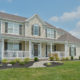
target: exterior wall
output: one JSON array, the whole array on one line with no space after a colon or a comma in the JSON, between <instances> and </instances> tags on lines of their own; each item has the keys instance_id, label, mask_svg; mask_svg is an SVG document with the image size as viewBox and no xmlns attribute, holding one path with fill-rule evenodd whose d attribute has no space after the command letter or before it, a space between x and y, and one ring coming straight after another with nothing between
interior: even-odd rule
<instances>
[{"instance_id":1,"label":"exterior wall","mask_svg":"<svg viewBox=\"0 0 80 80\"><path fill-rule=\"evenodd\" d=\"M42 54L41 52L42 57L46 57L46 43L42 43L42 47L41 45L42 49Z\"/></svg>"},{"instance_id":2,"label":"exterior wall","mask_svg":"<svg viewBox=\"0 0 80 80\"><path fill-rule=\"evenodd\" d=\"M25 50L28 51L29 51L29 41L26 42L26 46Z\"/></svg>"},{"instance_id":3,"label":"exterior wall","mask_svg":"<svg viewBox=\"0 0 80 80\"><path fill-rule=\"evenodd\" d=\"M5 23L2 21L1 25L2 23L1 27L2 25L2 29L1 29L3 34L4 32L5 34Z\"/></svg>"},{"instance_id":4,"label":"exterior wall","mask_svg":"<svg viewBox=\"0 0 80 80\"><path fill-rule=\"evenodd\" d=\"M26 23L25 28L25 36L32 37L42 38L46 37L45 33L45 29L43 25L40 21L40 20L35 17L36 18L34 18L28 23ZM32 33L32 25L34 24L38 24L41 28L41 29L40 32L41 30L41 35L39 36L33 36Z\"/></svg>"}]
</instances>

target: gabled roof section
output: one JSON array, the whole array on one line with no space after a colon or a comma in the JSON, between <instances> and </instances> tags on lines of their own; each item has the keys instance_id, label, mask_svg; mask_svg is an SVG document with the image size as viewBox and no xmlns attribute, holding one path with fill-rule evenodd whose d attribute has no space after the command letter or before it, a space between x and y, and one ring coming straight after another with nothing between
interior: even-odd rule
<instances>
[{"instance_id":1,"label":"gabled roof section","mask_svg":"<svg viewBox=\"0 0 80 80\"><path fill-rule=\"evenodd\" d=\"M33 19L36 18L44 25L46 25L44 21L36 14L26 20L26 22L28 22Z\"/></svg>"},{"instance_id":2,"label":"gabled roof section","mask_svg":"<svg viewBox=\"0 0 80 80\"><path fill-rule=\"evenodd\" d=\"M11 20L16 21L24 22L27 18L19 16L6 13L0 12L0 18L3 19Z\"/></svg>"},{"instance_id":3,"label":"gabled roof section","mask_svg":"<svg viewBox=\"0 0 80 80\"><path fill-rule=\"evenodd\" d=\"M65 33L65 34L61 36L56 40L61 41L67 41L71 43L80 43L80 39L79 39L75 37L69 33Z\"/></svg>"}]
</instances>

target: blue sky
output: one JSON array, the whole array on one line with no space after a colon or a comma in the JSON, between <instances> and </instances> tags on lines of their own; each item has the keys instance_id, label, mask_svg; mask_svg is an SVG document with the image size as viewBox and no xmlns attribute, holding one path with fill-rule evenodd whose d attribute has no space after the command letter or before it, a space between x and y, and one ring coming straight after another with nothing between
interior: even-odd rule
<instances>
[{"instance_id":1,"label":"blue sky","mask_svg":"<svg viewBox=\"0 0 80 80\"><path fill-rule=\"evenodd\" d=\"M57 27L62 28L65 30L69 31L70 33L78 37L79 39L80 37L80 0L0 0L0 11L8 13L17 15L27 17L27 18L33 16L31 15L37 14L44 20L52 24Z\"/></svg>"}]
</instances>

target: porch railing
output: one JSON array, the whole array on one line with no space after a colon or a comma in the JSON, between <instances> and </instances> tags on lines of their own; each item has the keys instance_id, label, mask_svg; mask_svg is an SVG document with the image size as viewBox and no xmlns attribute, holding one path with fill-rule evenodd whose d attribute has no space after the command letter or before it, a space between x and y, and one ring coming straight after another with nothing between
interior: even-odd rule
<instances>
[{"instance_id":1,"label":"porch railing","mask_svg":"<svg viewBox=\"0 0 80 80\"><path fill-rule=\"evenodd\" d=\"M58 54L58 55L60 58L65 57L65 51L55 51L51 53L54 54Z\"/></svg>"},{"instance_id":2,"label":"porch railing","mask_svg":"<svg viewBox=\"0 0 80 80\"><path fill-rule=\"evenodd\" d=\"M7 59L11 59L20 58L25 58L29 57L29 51L4 51L3 58Z\"/></svg>"}]
</instances>

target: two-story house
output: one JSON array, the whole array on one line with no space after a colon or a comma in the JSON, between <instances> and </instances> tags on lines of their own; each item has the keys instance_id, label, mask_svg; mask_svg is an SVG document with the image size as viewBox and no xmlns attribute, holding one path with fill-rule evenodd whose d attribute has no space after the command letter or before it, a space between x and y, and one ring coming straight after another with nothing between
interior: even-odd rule
<instances>
[{"instance_id":1,"label":"two-story house","mask_svg":"<svg viewBox=\"0 0 80 80\"><path fill-rule=\"evenodd\" d=\"M0 12L0 60L5 59L11 59L20 58L22 59L27 57L33 59L35 57L37 57L41 59L48 58L49 56L49 54L55 54L53 53L59 54L57 55L61 58L63 57L67 57L74 56L76 58L78 58L80 55L80 39L77 38L73 36L69 33L63 30L64 29L57 28L48 23L44 21L37 15L35 15L29 18L22 17L18 16L5 13Z\"/></svg>"}]
</instances>

